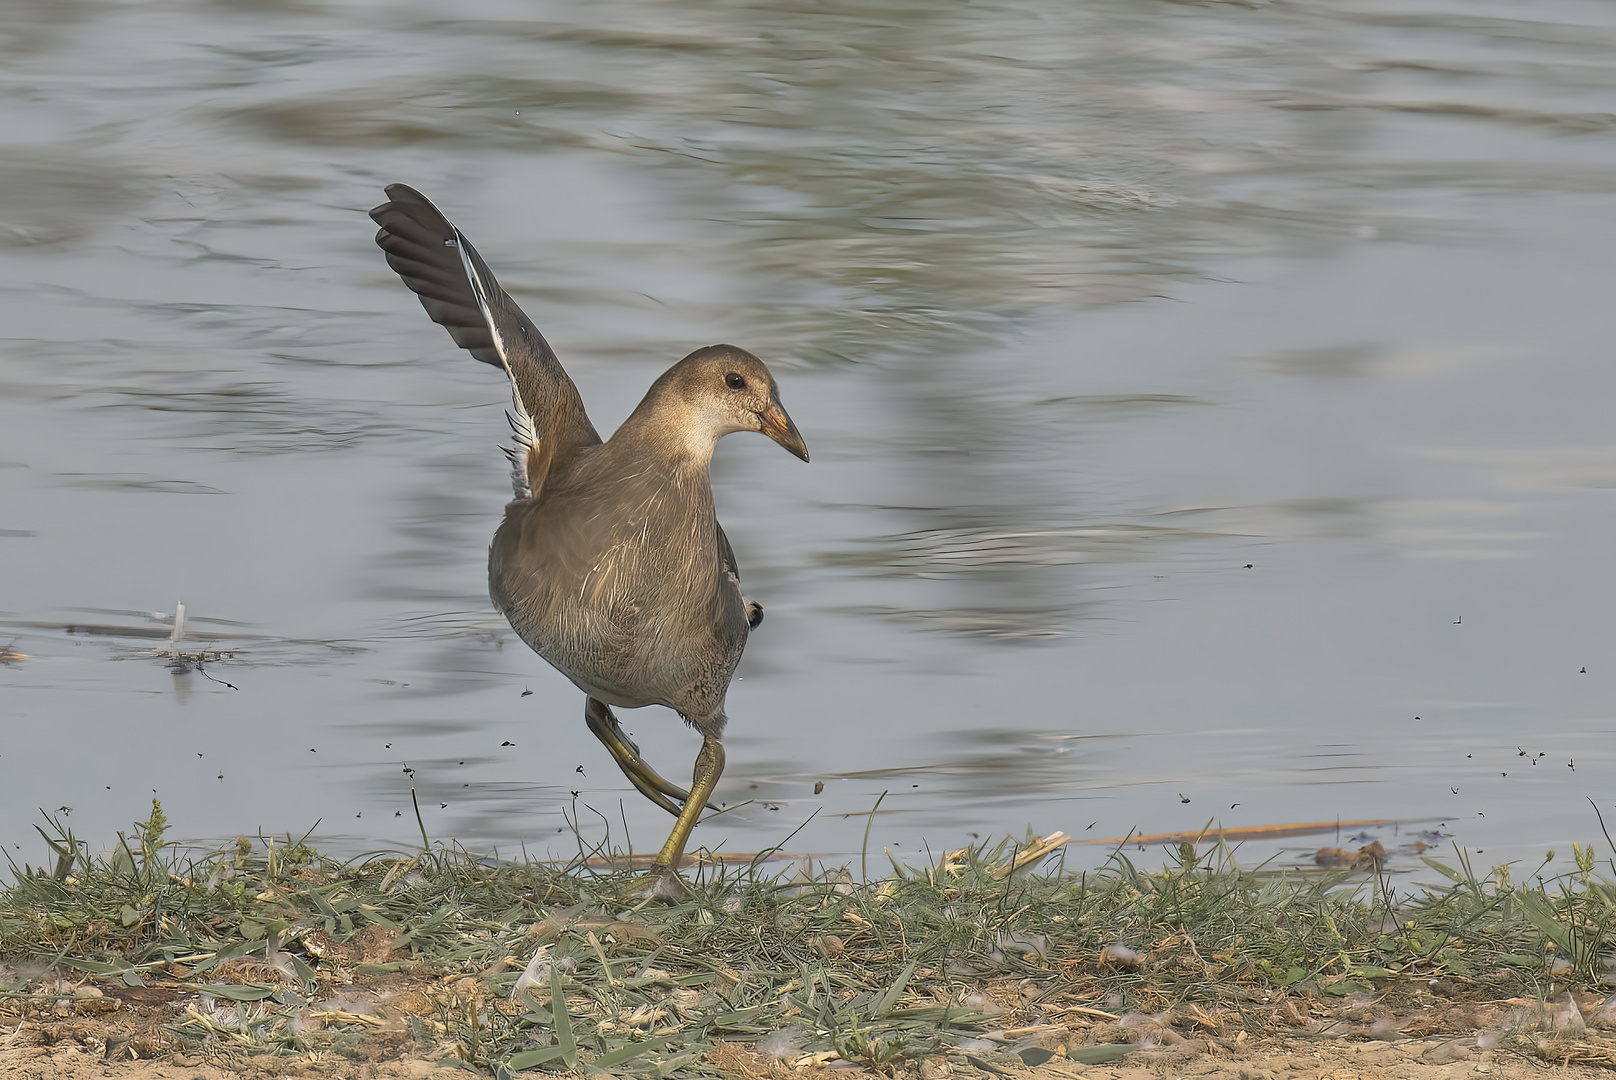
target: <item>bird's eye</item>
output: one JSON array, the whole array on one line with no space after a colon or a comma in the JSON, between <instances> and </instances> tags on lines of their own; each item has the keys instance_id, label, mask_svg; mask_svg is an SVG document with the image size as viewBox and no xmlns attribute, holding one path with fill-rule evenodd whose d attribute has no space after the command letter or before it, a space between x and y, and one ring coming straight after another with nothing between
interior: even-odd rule
<instances>
[{"instance_id":1,"label":"bird's eye","mask_svg":"<svg viewBox=\"0 0 1616 1080\"><path fill-rule=\"evenodd\" d=\"M734 373L730 373L725 376L726 385L733 390L740 390L746 388L746 381L741 375Z\"/></svg>"}]
</instances>

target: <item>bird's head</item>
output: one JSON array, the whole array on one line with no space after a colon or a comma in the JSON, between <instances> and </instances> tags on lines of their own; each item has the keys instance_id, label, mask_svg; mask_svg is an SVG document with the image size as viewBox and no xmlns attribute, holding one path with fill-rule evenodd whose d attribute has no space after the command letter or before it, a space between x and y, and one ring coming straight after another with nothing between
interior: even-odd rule
<instances>
[{"instance_id":1,"label":"bird's head","mask_svg":"<svg viewBox=\"0 0 1616 1080\"><path fill-rule=\"evenodd\" d=\"M675 365L657 382L675 402L694 438L714 440L735 431L761 432L805 462L810 459L804 440L780 402L777 384L764 363L751 353L730 345L715 345L696 350Z\"/></svg>"}]
</instances>

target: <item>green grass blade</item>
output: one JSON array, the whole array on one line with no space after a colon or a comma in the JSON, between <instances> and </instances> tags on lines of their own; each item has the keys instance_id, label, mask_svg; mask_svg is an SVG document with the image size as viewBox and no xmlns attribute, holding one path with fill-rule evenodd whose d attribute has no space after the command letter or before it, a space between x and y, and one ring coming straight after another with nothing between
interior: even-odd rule
<instances>
[{"instance_id":1,"label":"green grass blade","mask_svg":"<svg viewBox=\"0 0 1616 1080\"><path fill-rule=\"evenodd\" d=\"M906 966L892 985L882 992L873 1004L872 1015L876 1018L883 1018L890 1014L906 988L917 967L918 959L913 959Z\"/></svg>"},{"instance_id":2,"label":"green grass blade","mask_svg":"<svg viewBox=\"0 0 1616 1080\"><path fill-rule=\"evenodd\" d=\"M1555 919L1552 911L1542 899L1529 893L1521 892L1515 897L1526 917L1568 957L1575 959L1575 942L1569 928Z\"/></svg>"},{"instance_id":3,"label":"green grass blade","mask_svg":"<svg viewBox=\"0 0 1616 1080\"><path fill-rule=\"evenodd\" d=\"M562 1049L559 1045L522 1052L511 1056L505 1063L505 1067L512 1071L520 1071L538 1066L554 1060L562 1056Z\"/></svg>"},{"instance_id":4,"label":"green grass blade","mask_svg":"<svg viewBox=\"0 0 1616 1080\"><path fill-rule=\"evenodd\" d=\"M562 974L558 964L552 963L550 969L551 1011L554 1018L554 1028L557 1042L556 1046L565 1065L570 1069L576 1069L578 1064L577 1048L563 991Z\"/></svg>"},{"instance_id":5,"label":"green grass blade","mask_svg":"<svg viewBox=\"0 0 1616 1080\"><path fill-rule=\"evenodd\" d=\"M1466 879L1461 873L1432 858L1422 856L1420 860L1433 869L1437 871L1456 883L1464 883Z\"/></svg>"},{"instance_id":6,"label":"green grass blade","mask_svg":"<svg viewBox=\"0 0 1616 1080\"><path fill-rule=\"evenodd\" d=\"M621 1064L651 1050L663 1049L668 1040L649 1040L642 1042L628 1044L599 1057L591 1064L598 1069L608 1069Z\"/></svg>"},{"instance_id":7,"label":"green grass blade","mask_svg":"<svg viewBox=\"0 0 1616 1080\"><path fill-rule=\"evenodd\" d=\"M202 992L227 1000L244 1002L264 1000L273 996L279 988L263 984L211 984L201 988Z\"/></svg>"}]
</instances>

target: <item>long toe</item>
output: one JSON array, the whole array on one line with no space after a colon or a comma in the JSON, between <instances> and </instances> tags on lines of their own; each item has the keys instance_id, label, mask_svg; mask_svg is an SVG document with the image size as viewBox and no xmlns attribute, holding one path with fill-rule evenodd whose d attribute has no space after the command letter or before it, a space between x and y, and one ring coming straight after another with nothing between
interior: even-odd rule
<instances>
[{"instance_id":1,"label":"long toe","mask_svg":"<svg viewBox=\"0 0 1616 1080\"><path fill-rule=\"evenodd\" d=\"M672 868L657 867L648 873L632 880L620 894L623 901L630 903L660 902L670 904L684 903L694 898L694 892Z\"/></svg>"}]
</instances>

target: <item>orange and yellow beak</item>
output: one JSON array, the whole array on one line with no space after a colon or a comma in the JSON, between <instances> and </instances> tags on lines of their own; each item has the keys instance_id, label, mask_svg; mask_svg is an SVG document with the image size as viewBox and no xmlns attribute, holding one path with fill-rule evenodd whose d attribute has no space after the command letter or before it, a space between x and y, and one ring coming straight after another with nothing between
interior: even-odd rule
<instances>
[{"instance_id":1,"label":"orange and yellow beak","mask_svg":"<svg viewBox=\"0 0 1616 1080\"><path fill-rule=\"evenodd\" d=\"M771 400L770 405L758 414L761 432L806 463L809 459L809 454L804 441L794 423L777 400Z\"/></svg>"}]
</instances>

